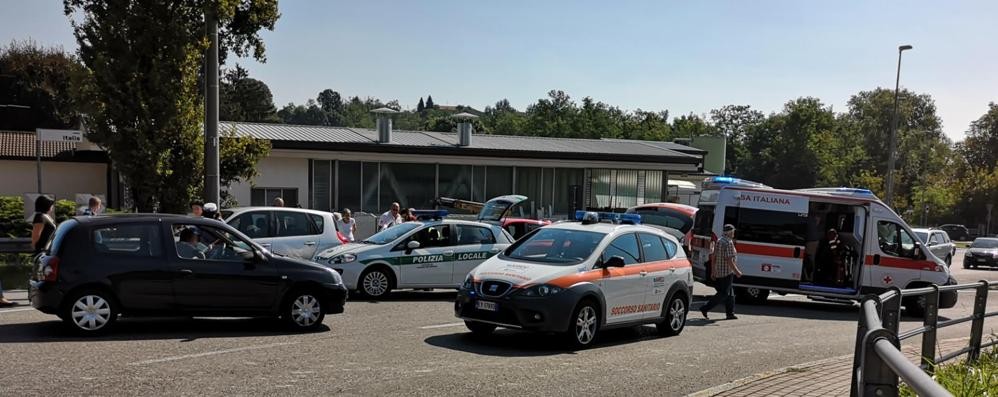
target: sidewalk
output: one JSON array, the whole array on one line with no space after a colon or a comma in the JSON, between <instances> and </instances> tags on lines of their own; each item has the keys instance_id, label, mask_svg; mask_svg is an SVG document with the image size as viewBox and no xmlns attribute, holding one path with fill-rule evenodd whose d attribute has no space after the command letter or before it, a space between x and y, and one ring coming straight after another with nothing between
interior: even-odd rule
<instances>
[{"instance_id":1,"label":"sidewalk","mask_svg":"<svg viewBox=\"0 0 998 397\"><path fill-rule=\"evenodd\" d=\"M727 397L774 396L848 396L850 391L851 373L854 356L850 354L814 362L802 364L755 375L691 394L691 397L721 396ZM937 349L944 353L961 349L969 343L969 337L939 341ZM919 346L902 344L902 351L914 363L919 363Z\"/></svg>"},{"instance_id":2,"label":"sidewalk","mask_svg":"<svg viewBox=\"0 0 998 397\"><path fill-rule=\"evenodd\" d=\"M3 293L4 297L8 300L18 303L18 305L12 308L25 307L31 307L28 298L28 294L27 290L4 290Z\"/></svg>"}]
</instances>

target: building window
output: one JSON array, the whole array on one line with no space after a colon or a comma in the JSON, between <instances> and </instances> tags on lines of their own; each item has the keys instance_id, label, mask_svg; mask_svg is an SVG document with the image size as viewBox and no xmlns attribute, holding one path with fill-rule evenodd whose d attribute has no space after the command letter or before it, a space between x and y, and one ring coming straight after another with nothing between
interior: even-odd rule
<instances>
[{"instance_id":1,"label":"building window","mask_svg":"<svg viewBox=\"0 0 998 397\"><path fill-rule=\"evenodd\" d=\"M555 168L554 185L554 209L556 214L567 214L571 216L576 210L584 208L583 195L583 191L585 176L585 170L581 169Z\"/></svg>"},{"instance_id":2,"label":"building window","mask_svg":"<svg viewBox=\"0 0 998 397\"><path fill-rule=\"evenodd\" d=\"M466 200L472 200L473 176L474 167L469 165L451 165L441 164L439 167L439 196L448 197Z\"/></svg>"},{"instance_id":3,"label":"building window","mask_svg":"<svg viewBox=\"0 0 998 397\"><path fill-rule=\"evenodd\" d=\"M391 202L399 202L403 208L431 208L435 200L436 188L436 164L404 163L381 163L380 196L380 205L386 209ZM370 212L369 208L364 208Z\"/></svg>"},{"instance_id":4,"label":"building window","mask_svg":"<svg viewBox=\"0 0 998 397\"><path fill-rule=\"evenodd\" d=\"M487 166L485 173L485 200L503 195L507 195L513 193L513 168L500 166Z\"/></svg>"},{"instance_id":5,"label":"building window","mask_svg":"<svg viewBox=\"0 0 998 397\"><path fill-rule=\"evenodd\" d=\"M334 183L332 169L334 165L334 161L324 160L313 160L312 165L312 174L311 183L312 201L311 208L324 211L330 211L332 205L332 190Z\"/></svg>"},{"instance_id":6,"label":"building window","mask_svg":"<svg viewBox=\"0 0 998 397\"><path fill-rule=\"evenodd\" d=\"M486 196L486 192L485 188L486 184L486 166L473 166L472 195L472 201L484 202L491 198Z\"/></svg>"},{"instance_id":7,"label":"building window","mask_svg":"<svg viewBox=\"0 0 998 397\"><path fill-rule=\"evenodd\" d=\"M355 211L361 211L361 163L356 161L338 161L338 185L336 190L338 210L345 208L349 208Z\"/></svg>"},{"instance_id":8,"label":"building window","mask_svg":"<svg viewBox=\"0 0 998 397\"><path fill-rule=\"evenodd\" d=\"M287 207L295 207L300 205L298 198L298 188L251 188L251 206L270 206L276 198L281 197Z\"/></svg>"},{"instance_id":9,"label":"building window","mask_svg":"<svg viewBox=\"0 0 998 397\"><path fill-rule=\"evenodd\" d=\"M361 210L367 212L376 213L380 212L378 200L379 176L379 164L375 162L365 162L362 164L361 175L362 182L361 189L362 197L361 206Z\"/></svg>"}]
</instances>

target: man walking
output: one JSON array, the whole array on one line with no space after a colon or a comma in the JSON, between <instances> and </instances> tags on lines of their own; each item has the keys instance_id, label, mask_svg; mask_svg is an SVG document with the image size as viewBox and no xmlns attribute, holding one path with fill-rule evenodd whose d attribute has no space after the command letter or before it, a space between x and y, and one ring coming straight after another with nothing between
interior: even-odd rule
<instances>
[{"instance_id":1,"label":"man walking","mask_svg":"<svg viewBox=\"0 0 998 397\"><path fill-rule=\"evenodd\" d=\"M709 319L707 312L723 301L726 309L726 319L732 320L737 319L734 313L733 281L735 277L741 277L742 273L737 266L737 254L734 242L735 229L733 225L727 223L723 228L723 236L716 242L712 267L711 277L715 283L716 294L699 310L705 319Z\"/></svg>"},{"instance_id":2,"label":"man walking","mask_svg":"<svg viewBox=\"0 0 998 397\"><path fill-rule=\"evenodd\" d=\"M378 231L385 230L393 226L403 223L400 214L400 204L396 202L393 202L389 210L384 213L379 217L378 224Z\"/></svg>"}]
</instances>

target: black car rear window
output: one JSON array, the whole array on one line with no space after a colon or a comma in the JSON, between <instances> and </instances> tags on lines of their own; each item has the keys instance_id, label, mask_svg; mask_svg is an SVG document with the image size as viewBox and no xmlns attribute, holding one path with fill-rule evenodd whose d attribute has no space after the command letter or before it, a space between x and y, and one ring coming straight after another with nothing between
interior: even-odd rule
<instances>
[{"instance_id":1,"label":"black car rear window","mask_svg":"<svg viewBox=\"0 0 998 397\"><path fill-rule=\"evenodd\" d=\"M162 244L158 224L145 224L133 223L98 227L93 230L92 239L95 250L99 253L109 255L139 256L150 257L162 256Z\"/></svg>"}]
</instances>

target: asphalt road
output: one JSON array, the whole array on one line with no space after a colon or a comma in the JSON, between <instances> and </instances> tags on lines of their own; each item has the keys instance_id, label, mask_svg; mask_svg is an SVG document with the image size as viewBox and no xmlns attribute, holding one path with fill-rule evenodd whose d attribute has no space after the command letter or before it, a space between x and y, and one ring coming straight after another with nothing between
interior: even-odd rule
<instances>
[{"instance_id":1,"label":"asphalt road","mask_svg":"<svg viewBox=\"0 0 998 397\"><path fill-rule=\"evenodd\" d=\"M684 332L677 337L658 338L652 326L605 332L595 348L576 352L563 350L552 336L501 330L488 340L473 339L452 313L453 292L403 292L384 302L350 301L345 314L327 317L323 331L309 334L289 334L273 321L240 319L122 319L113 335L97 339L83 339L68 335L56 318L24 307L0 310L0 396L36 395L332 395L576 395L584 392L605 395L682 395L768 370L853 353L858 307L815 302L800 296L773 297L765 306L738 306L739 320L707 322L694 312ZM998 277L998 271L961 269L962 251L954 261L955 276L962 282ZM956 308L941 311L941 316L951 318L971 313L972 294L963 294ZM969 326L940 330L940 339L968 336ZM695 290L698 302L713 290L698 284ZM916 327L921 320L905 316L902 328ZM998 321L986 324L986 333L995 330ZM988 304L998 309L998 299L993 294Z\"/></svg>"}]
</instances>

